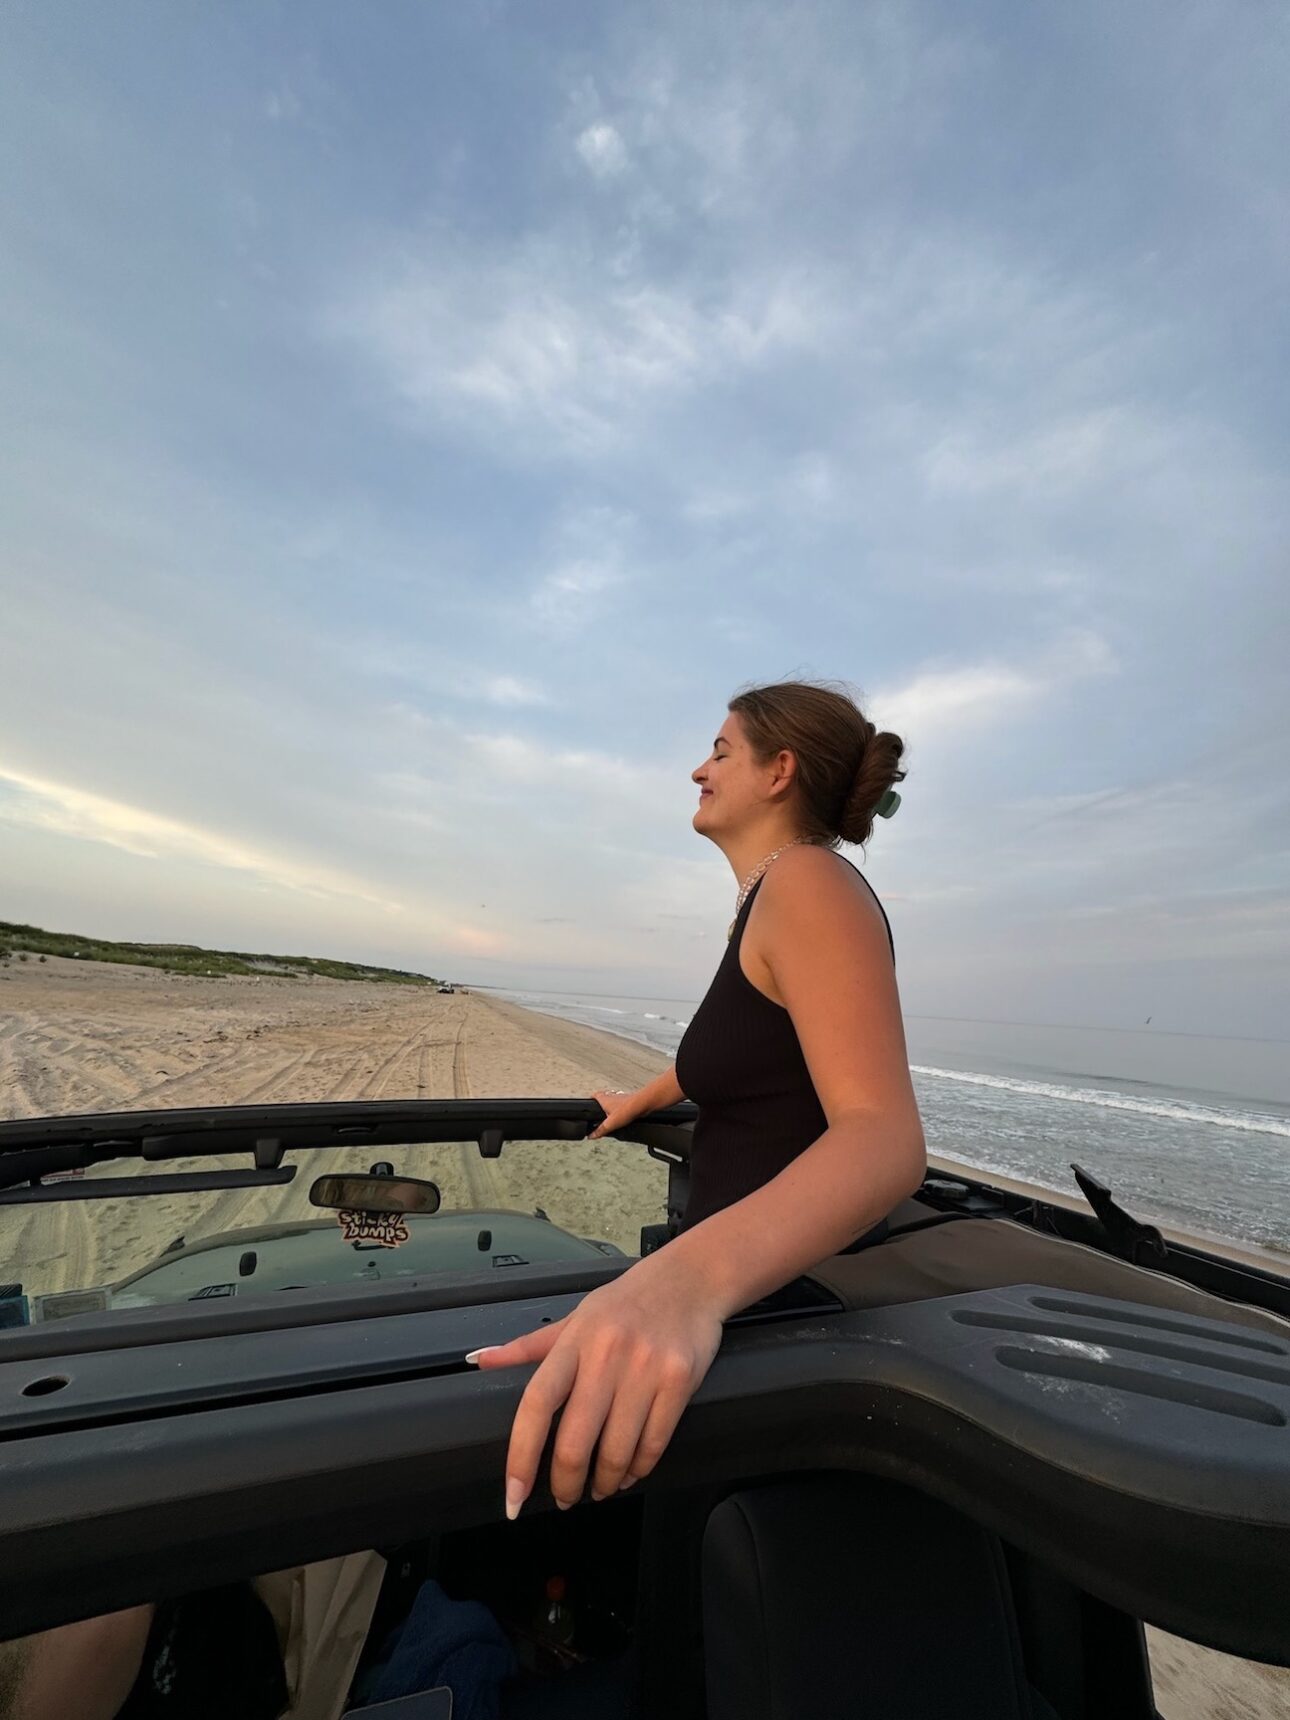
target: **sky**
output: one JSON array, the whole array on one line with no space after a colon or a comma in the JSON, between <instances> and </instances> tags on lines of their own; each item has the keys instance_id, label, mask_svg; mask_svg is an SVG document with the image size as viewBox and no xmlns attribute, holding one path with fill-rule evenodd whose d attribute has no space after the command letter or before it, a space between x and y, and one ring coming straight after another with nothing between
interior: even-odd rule
<instances>
[{"instance_id":1,"label":"sky","mask_svg":"<svg viewBox=\"0 0 1290 1720\"><path fill-rule=\"evenodd\" d=\"M906 1012L1290 1039L1290 390L1290 14L1277 4L756 4L223 4L8 0L0 25L0 917L103 936L373 960L474 984L698 1000L718 963L740 880L693 822L699 768L738 688L795 676L846 683L871 720L905 740L903 805L852 858L889 909Z\"/></svg>"}]
</instances>

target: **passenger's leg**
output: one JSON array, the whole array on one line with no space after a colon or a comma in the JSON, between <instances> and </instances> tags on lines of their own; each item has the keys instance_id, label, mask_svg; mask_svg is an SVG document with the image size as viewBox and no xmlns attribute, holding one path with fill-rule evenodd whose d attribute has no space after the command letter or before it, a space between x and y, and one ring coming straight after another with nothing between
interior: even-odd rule
<instances>
[{"instance_id":1,"label":"passenger's leg","mask_svg":"<svg viewBox=\"0 0 1290 1720\"><path fill-rule=\"evenodd\" d=\"M0 1720L66 1720L74 1714L78 1720L114 1720L138 1678L154 1611L152 1603L76 1622L0 1645Z\"/></svg>"}]
</instances>

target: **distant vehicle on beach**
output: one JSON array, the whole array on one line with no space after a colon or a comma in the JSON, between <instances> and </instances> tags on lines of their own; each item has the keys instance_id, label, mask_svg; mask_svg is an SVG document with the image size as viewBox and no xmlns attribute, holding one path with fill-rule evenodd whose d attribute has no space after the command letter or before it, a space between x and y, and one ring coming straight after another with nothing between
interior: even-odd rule
<instances>
[{"instance_id":1,"label":"distant vehicle on beach","mask_svg":"<svg viewBox=\"0 0 1290 1720\"><path fill-rule=\"evenodd\" d=\"M450 984L442 984L437 989L439 995L451 995L455 994L455 987Z\"/></svg>"}]
</instances>

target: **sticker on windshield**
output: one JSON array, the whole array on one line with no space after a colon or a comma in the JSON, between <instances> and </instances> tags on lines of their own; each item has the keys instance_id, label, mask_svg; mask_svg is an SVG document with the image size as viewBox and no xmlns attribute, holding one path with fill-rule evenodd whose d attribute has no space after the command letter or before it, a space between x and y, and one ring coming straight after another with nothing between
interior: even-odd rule
<instances>
[{"instance_id":1,"label":"sticker on windshield","mask_svg":"<svg viewBox=\"0 0 1290 1720\"><path fill-rule=\"evenodd\" d=\"M336 1215L345 1242L366 1242L389 1248L395 1248L407 1242L410 1235L404 1214L368 1212L341 1209Z\"/></svg>"}]
</instances>

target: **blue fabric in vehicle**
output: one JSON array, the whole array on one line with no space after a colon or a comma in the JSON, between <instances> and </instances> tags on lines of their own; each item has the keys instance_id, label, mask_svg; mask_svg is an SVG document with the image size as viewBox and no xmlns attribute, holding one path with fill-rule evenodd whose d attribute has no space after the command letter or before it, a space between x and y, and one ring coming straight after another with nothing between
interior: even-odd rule
<instances>
[{"instance_id":1,"label":"blue fabric in vehicle","mask_svg":"<svg viewBox=\"0 0 1290 1720\"><path fill-rule=\"evenodd\" d=\"M500 1688L504 1680L516 1676L519 1669L514 1650L490 1610L479 1601L451 1599L435 1580L429 1579L420 1586L406 1620L385 1640L378 1658L361 1676L353 1697L369 1705L415 1694L437 1686L448 1686L453 1692L453 1720L501 1720Z\"/></svg>"}]
</instances>

